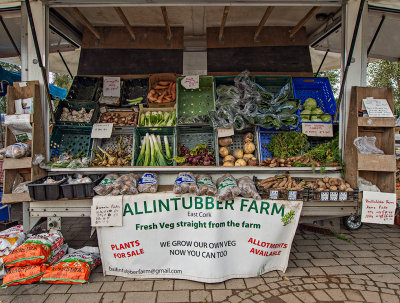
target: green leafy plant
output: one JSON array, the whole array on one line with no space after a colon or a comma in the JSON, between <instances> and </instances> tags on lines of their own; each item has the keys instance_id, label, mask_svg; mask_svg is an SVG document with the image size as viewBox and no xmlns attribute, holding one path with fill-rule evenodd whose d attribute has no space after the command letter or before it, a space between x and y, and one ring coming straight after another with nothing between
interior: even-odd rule
<instances>
[{"instance_id":1,"label":"green leafy plant","mask_svg":"<svg viewBox=\"0 0 400 303\"><path fill-rule=\"evenodd\" d=\"M292 209L291 211L287 213L287 214L282 217L281 221L283 222L283 226L286 226L290 224L294 218L295 214L295 213Z\"/></svg>"},{"instance_id":2,"label":"green leafy plant","mask_svg":"<svg viewBox=\"0 0 400 303\"><path fill-rule=\"evenodd\" d=\"M300 155L303 152L307 151L310 146L306 135L298 132L284 132L273 136L271 140L267 146L268 150L272 153L274 157L283 158L283 159Z\"/></svg>"}]
</instances>

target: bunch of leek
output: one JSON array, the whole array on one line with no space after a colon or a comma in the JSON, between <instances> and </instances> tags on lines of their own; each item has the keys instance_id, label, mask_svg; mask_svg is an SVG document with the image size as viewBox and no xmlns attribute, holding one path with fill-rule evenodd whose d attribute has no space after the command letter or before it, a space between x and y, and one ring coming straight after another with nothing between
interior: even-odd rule
<instances>
[{"instance_id":1,"label":"bunch of leek","mask_svg":"<svg viewBox=\"0 0 400 303\"><path fill-rule=\"evenodd\" d=\"M150 111L143 113L140 117L139 126L150 127L163 127L174 126L175 124L176 115L175 111L171 112L151 111Z\"/></svg>"},{"instance_id":2,"label":"bunch of leek","mask_svg":"<svg viewBox=\"0 0 400 303\"><path fill-rule=\"evenodd\" d=\"M138 158L135 164L137 166L167 166L172 164L172 147L170 147L167 136L164 136L164 140L165 152L163 149L160 135L156 135L147 133L146 134L141 143L140 153Z\"/></svg>"}]
</instances>

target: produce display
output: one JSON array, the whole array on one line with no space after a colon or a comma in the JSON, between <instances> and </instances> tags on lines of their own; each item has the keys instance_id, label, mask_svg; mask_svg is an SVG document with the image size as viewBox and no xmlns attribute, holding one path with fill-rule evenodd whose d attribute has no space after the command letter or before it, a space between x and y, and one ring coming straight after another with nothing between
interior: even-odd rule
<instances>
[{"instance_id":1,"label":"produce display","mask_svg":"<svg viewBox=\"0 0 400 303\"><path fill-rule=\"evenodd\" d=\"M264 166L272 168L279 167L298 167L316 165L314 166L318 167L321 165L317 162L316 162L308 157L300 156L296 156L298 157L292 157L284 159L280 158L268 158L264 160L259 165Z\"/></svg>"},{"instance_id":2,"label":"produce display","mask_svg":"<svg viewBox=\"0 0 400 303\"><path fill-rule=\"evenodd\" d=\"M92 166L103 166L107 167L114 166L118 166L120 167L130 165L132 160L132 154L128 154L126 151L126 147L122 146L122 136L121 134L117 146L118 146L117 151L111 148L106 151L98 145L97 148L99 150L93 149L92 150L95 155L95 159L91 163Z\"/></svg>"},{"instance_id":3,"label":"produce display","mask_svg":"<svg viewBox=\"0 0 400 303\"><path fill-rule=\"evenodd\" d=\"M331 122L332 118L330 114L325 113L322 109L317 106L317 104L316 100L312 98L307 98L302 106L303 109L300 114L301 120L303 122Z\"/></svg>"},{"instance_id":4,"label":"produce display","mask_svg":"<svg viewBox=\"0 0 400 303\"><path fill-rule=\"evenodd\" d=\"M186 166L214 166L216 163L214 151L209 151L206 143L202 143L197 145L191 150L190 150L182 144L179 144L178 152L178 156L172 159L179 165Z\"/></svg>"},{"instance_id":5,"label":"produce display","mask_svg":"<svg viewBox=\"0 0 400 303\"><path fill-rule=\"evenodd\" d=\"M174 81L158 81L158 82L155 86L151 87L151 88L147 96L148 102L151 103L165 103L174 102L176 98L176 82Z\"/></svg>"},{"instance_id":6,"label":"produce display","mask_svg":"<svg viewBox=\"0 0 400 303\"><path fill-rule=\"evenodd\" d=\"M296 182L296 179L291 177L290 174L280 175L273 177L267 178L258 182L257 185L263 188L263 190L267 191L271 189L282 190L289 190L298 191L303 190L306 186L306 182L302 180L301 181L297 180Z\"/></svg>"},{"instance_id":7,"label":"produce display","mask_svg":"<svg viewBox=\"0 0 400 303\"><path fill-rule=\"evenodd\" d=\"M25 143L20 142L8 146L4 148L0 149L0 155L2 155L2 157L9 158L14 158L16 159L24 157L29 157L31 154L31 146Z\"/></svg>"},{"instance_id":8,"label":"produce display","mask_svg":"<svg viewBox=\"0 0 400 303\"><path fill-rule=\"evenodd\" d=\"M169 145L168 136L163 137L164 144L164 148L163 148L160 135L156 136L153 134L146 133L141 143L140 153L135 164L137 166L167 166L172 164L171 156L173 152L172 150L172 146Z\"/></svg>"},{"instance_id":9,"label":"produce display","mask_svg":"<svg viewBox=\"0 0 400 303\"><path fill-rule=\"evenodd\" d=\"M245 134L242 138L243 142L243 149L237 149L231 150L231 146L233 142L232 137L223 137L218 139L219 149L219 154L222 159L223 166L258 166L259 163L254 153L256 149L254 142L254 135L250 132Z\"/></svg>"},{"instance_id":10,"label":"produce display","mask_svg":"<svg viewBox=\"0 0 400 303\"><path fill-rule=\"evenodd\" d=\"M224 201L227 200L231 200L240 195L241 194L241 190L238 186L237 181L233 176L229 174L226 174L217 179L216 185L218 190L217 191L216 197L220 200Z\"/></svg>"},{"instance_id":11,"label":"produce display","mask_svg":"<svg viewBox=\"0 0 400 303\"><path fill-rule=\"evenodd\" d=\"M162 111L146 111L148 112L143 112L140 116L139 126L146 127L166 127L175 126L176 122L176 112L174 111L170 112Z\"/></svg>"},{"instance_id":12,"label":"produce display","mask_svg":"<svg viewBox=\"0 0 400 303\"><path fill-rule=\"evenodd\" d=\"M182 194L189 193L196 194L198 190L197 184L196 182L196 178L192 173L188 172L182 172L181 174L180 172L174 183L173 193L178 194Z\"/></svg>"},{"instance_id":13,"label":"produce display","mask_svg":"<svg viewBox=\"0 0 400 303\"><path fill-rule=\"evenodd\" d=\"M215 184L213 182L211 175L201 174L197 176L196 181L197 186L198 190L197 191L197 195L202 196L206 195L209 196L215 196L217 192L217 188Z\"/></svg>"},{"instance_id":14,"label":"produce display","mask_svg":"<svg viewBox=\"0 0 400 303\"><path fill-rule=\"evenodd\" d=\"M159 181L158 175L154 173L144 173L141 177L138 184L138 191L141 193L156 193L158 189Z\"/></svg>"},{"instance_id":15,"label":"produce display","mask_svg":"<svg viewBox=\"0 0 400 303\"><path fill-rule=\"evenodd\" d=\"M89 123L94 113L94 109L92 109L88 112L83 108L82 107L79 111L75 110L68 110L70 109L64 107L61 114L60 121L78 122L82 122Z\"/></svg>"},{"instance_id":16,"label":"produce display","mask_svg":"<svg viewBox=\"0 0 400 303\"><path fill-rule=\"evenodd\" d=\"M266 146L273 156L279 158L286 158L298 156L308 150L310 145L306 135L298 132L284 132L276 135L272 137L271 141Z\"/></svg>"},{"instance_id":17,"label":"produce display","mask_svg":"<svg viewBox=\"0 0 400 303\"><path fill-rule=\"evenodd\" d=\"M114 112L110 111L101 115L99 123L113 123L115 127L116 126L132 126L136 125L137 113L133 112Z\"/></svg>"},{"instance_id":18,"label":"produce display","mask_svg":"<svg viewBox=\"0 0 400 303\"><path fill-rule=\"evenodd\" d=\"M147 101L148 87L148 78L142 79L129 79L123 80L122 84L120 97L122 106L130 106L139 104Z\"/></svg>"},{"instance_id":19,"label":"produce display","mask_svg":"<svg viewBox=\"0 0 400 303\"><path fill-rule=\"evenodd\" d=\"M313 182L308 182L307 181L306 186L320 192L323 191L345 191L349 192L353 191L353 188L351 188L350 184L345 181L344 179L340 178L330 178L326 176L325 177L321 179L317 179Z\"/></svg>"}]
</instances>

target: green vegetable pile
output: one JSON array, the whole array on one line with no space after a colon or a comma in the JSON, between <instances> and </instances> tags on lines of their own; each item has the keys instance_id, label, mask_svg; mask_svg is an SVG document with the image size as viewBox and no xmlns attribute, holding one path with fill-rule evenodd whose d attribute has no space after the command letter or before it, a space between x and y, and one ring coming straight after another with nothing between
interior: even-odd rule
<instances>
[{"instance_id":1,"label":"green vegetable pile","mask_svg":"<svg viewBox=\"0 0 400 303\"><path fill-rule=\"evenodd\" d=\"M284 159L297 156L307 151L310 146L306 135L298 132L284 132L273 136L271 140L267 146L268 150L272 153L274 157Z\"/></svg>"},{"instance_id":2,"label":"green vegetable pile","mask_svg":"<svg viewBox=\"0 0 400 303\"><path fill-rule=\"evenodd\" d=\"M306 99L303 105L304 110L300 112L301 121L304 122L331 122L332 118L330 114L327 114L323 112L323 110L318 107L316 100L312 98L307 98L309 99Z\"/></svg>"},{"instance_id":3,"label":"green vegetable pile","mask_svg":"<svg viewBox=\"0 0 400 303\"><path fill-rule=\"evenodd\" d=\"M141 143L140 154L135 164L137 166L165 166L172 165L172 146L169 145L168 138L167 136L164 136L164 144L165 148L163 149L160 135L156 136L153 134L146 133L146 134Z\"/></svg>"},{"instance_id":4,"label":"green vegetable pile","mask_svg":"<svg viewBox=\"0 0 400 303\"><path fill-rule=\"evenodd\" d=\"M320 164L324 166L328 166L334 163L343 165L342 159L341 156L341 152L339 148L339 137L335 137L334 139L329 142L321 144L318 145L305 154L315 161L319 162Z\"/></svg>"},{"instance_id":5,"label":"green vegetable pile","mask_svg":"<svg viewBox=\"0 0 400 303\"><path fill-rule=\"evenodd\" d=\"M175 111L171 112L162 112L160 111L154 112L149 111L144 113L140 116L139 126L148 127L163 127L174 126L176 122L176 115Z\"/></svg>"}]
</instances>

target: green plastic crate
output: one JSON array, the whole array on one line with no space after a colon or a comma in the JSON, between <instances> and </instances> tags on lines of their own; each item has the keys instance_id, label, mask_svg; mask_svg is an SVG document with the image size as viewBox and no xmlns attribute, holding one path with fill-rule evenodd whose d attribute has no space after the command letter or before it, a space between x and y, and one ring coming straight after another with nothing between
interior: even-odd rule
<instances>
[{"instance_id":1,"label":"green plastic crate","mask_svg":"<svg viewBox=\"0 0 400 303\"><path fill-rule=\"evenodd\" d=\"M209 111L214 110L215 108L213 76L199 76L199 89L185 89L181 84L181 80L185 77L179 77L177 80L177 120L183 117L195 117L199 115L208 115ZM192 124L190 123L179 123L181 125ZM197 124L209 124L207 123L194 123Z\"/></svg>"},{"instance_id":2,"label":"green plastic crate","mask_svg":"<svg viewBox=\"0 0 400 303\"><path fill-rule=\"evenodd\" d=\"M283 87L287 84L289 84L290 88L289 98L293 98L293 89L292 80L291 76L273 75L258 75L254 77L254 81L269 92L276 94L280 92Z\"/></svg>"},{"instance_id":3,"label":"green plastic crate","mask_svg":"<svg viewBox=\"0 0 400 303\"><path fill-rule=\"evenodd\" d=\"M180 142L182 144L190 150L196 147L196 145L206 142L207 146L210 151L213 150L217 161L218 145L218 140L216 130L209 126L195 127L196 126L189 127L191 126L178 126L176 132L177 140L177 144L175 154L179 156L178 150Z\"/></svg>"},{"instance_id":4,"label":"green plastic crate","mask_svg":"<svg viewBox=\"0 0 400 303\"><path fill-rule=\"evenodd\" d=\"M164 139L165 134L168 138L169 145L172 146L172 156L175 157L177 148L176 135L176 131L175 127L152 128L144 127L135 128L133 143L133 149L132 162L135 167L135 165L140 153L141 142L144 137L147 133L156 135L160 135L162 144L163 151L165 150Z\"/></svg>"},{"instance_id":5,"label":"green plastic crate","mask_svg":"<svg viewBox=\"0 0 400 303\"><path fill-rule=\"evenodd\" d=\"M68 101L64 100L59 102L59 104L56 110L55 115L56 124L65 125L73 125L86 126L93 125L97 120L99 116L99 106L97 102L89 101L84 101L72 100ZM73 110L80 111L83 107L88 113L92 108L94 111L91 120L88 122L76 122L64 121L60 121L62 112L65 107L69 109L70 111Z\"/></svg>"},{"instance_id":6,"label":"green plastic crate","mask_svg":"<svg viewBox=\"0 0 400 303\"><path fill-rule=\"evenodd\" d=\"M86 156L90 156L90 151L92 143L91 134L92 130L92 126L74 126L54 125L50 139L50 158L59 157L62 153L66 152L71 155L75 155L83 151Z\"/></svg>"}]
</instances>

